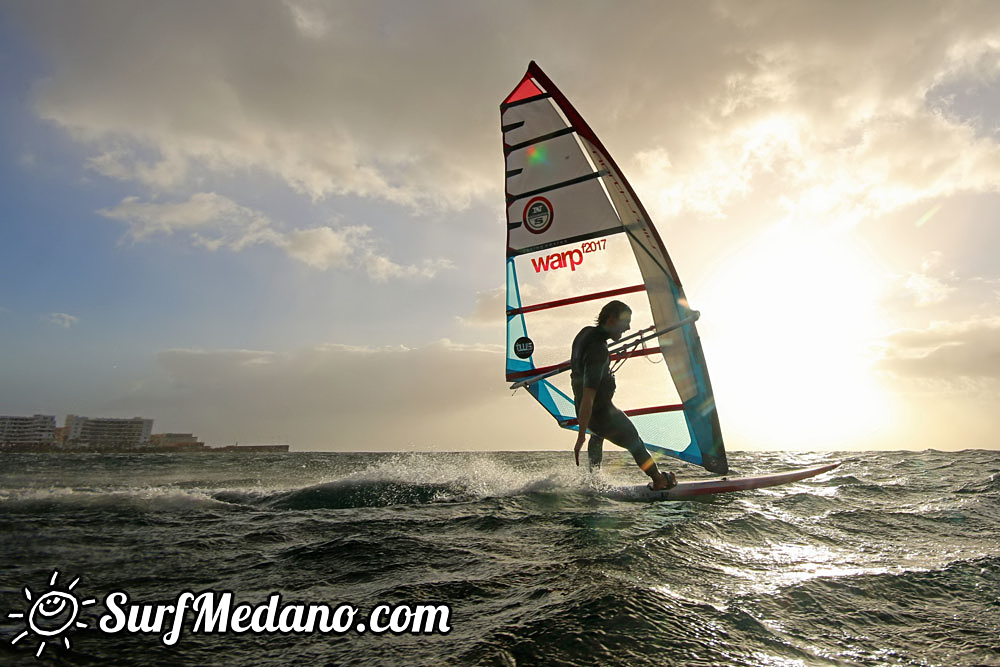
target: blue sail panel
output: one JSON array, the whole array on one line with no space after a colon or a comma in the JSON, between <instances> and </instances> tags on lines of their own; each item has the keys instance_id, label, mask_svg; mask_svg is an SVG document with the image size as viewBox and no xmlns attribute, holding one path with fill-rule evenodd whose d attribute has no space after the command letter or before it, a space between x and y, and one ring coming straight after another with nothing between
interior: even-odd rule
<instances>
[{"instance_id":1,"label":"blue sail panel","mask_svg":"<svg viewBox=\"0 0 1000 667\"><path fill-rule=\"evenodd\" d=\"M542 380L527 386L529 393L562 425L566 421L575 419L575 408L573 399L550 382L546 380ZM574 425L564 427L574 430L578 430L574 423Z\"/></svg>"},{"instance_id":2,"label":"blue sail panel","mask_svg":"<svg viewBox=\"0 0 1000 667\"><path fill-rule=\"evenodd\" d=\"M683 412L673 412L631 416L630 418L647 447L650 451L668 455L684 460L695 465L701 466L703 462L700 449L696 446L690 447L691 437L687 421Z\"/></svg>"}]
</instances>

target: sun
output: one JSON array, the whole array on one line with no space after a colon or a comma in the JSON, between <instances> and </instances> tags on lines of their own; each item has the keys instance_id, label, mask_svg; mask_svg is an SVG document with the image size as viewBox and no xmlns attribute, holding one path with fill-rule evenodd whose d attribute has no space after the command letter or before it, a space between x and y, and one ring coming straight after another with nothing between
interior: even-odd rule
<instances>
[{"instance_id":1,"label":"sun","mask_svg":"<svg viewBox=\"0 0 1000 667\"><path fill-rule=\"evenodd\" d=\"M8 619L26 619L26 628L12 640L11 644L15 644L32 634L40 639L36 653L36 657L41 655L48 641L57 642L60 638L66 650L70 648L69 637L61 636L69 630L87 627L86 623L78 621L81 608L97 603L94 599L79 600L72 591L79 581L79 577L75 579L63 590L57 588L58 571L53 571L49 583L50 590L37 597L28 587L24 588L25 599L32 604L27 612L9 612Z\"/></svg>"},{"instance_id":2,"label":"sun","mask_svg":"<svg viewBox=\"0 0 1000 667\"><path fill-rule=\"evenodd\" d=\"M850 229L781 224L768 229L727 258L699 292L699 308L716 316L699 322L711 351L709 362L722 419L741 444L751 449L850 449L883 439L894 423L895 399L881 386L873 369L875 357L873 344L888 327L879 305L890 275Z\"/></svg>"}]
</instances>

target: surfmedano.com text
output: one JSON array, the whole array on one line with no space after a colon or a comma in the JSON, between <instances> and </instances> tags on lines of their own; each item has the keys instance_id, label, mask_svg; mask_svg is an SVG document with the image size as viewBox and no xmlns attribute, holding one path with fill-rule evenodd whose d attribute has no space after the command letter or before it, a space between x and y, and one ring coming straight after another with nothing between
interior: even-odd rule
<instances>
[{"instance_id":1,"label":"surfmedano.com text","mask_svg":"<svg viewBox=\"0 0 1000 667\"><path fill-rule=\"evenodd\" d=\"M111 592L103 599L107 612L98 619L98 627L102 632L112 634L121 632L160 634L160 641L166 646L172 646L180 640L188 617L194 618L189 630L194 634L249 633L318 633L343 635L351 632L379 634L447 634L450 630L450 607L446 605L377 605L367 615L353 605L282 603L281 593L272 593L265 604L253 605L245 603L234 604L234 594L230 591L217 592L209 590L196 594L190 591L183 591L172 604L130 604L128 594L123 591Z\"/></svg>"}]
</instances>

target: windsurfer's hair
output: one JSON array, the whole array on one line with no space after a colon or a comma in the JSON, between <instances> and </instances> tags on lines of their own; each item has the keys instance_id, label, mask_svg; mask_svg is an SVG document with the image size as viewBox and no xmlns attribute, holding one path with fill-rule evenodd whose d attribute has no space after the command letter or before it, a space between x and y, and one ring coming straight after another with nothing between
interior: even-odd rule
<instances>
[{"instance_id":1,"label":"windsurfer's hair","mask_svg":"<svg viewBox=\"0 0 1000 667\"><path fill-rule=\"evenodd\" d=\"M623 313L627 312L631 313L631 308L623 302L618 300L612 300L605 305L601 310L596 320L596 325L601 325L605 324L613 317L620 317Z\"/></svg>"}]
</instances>

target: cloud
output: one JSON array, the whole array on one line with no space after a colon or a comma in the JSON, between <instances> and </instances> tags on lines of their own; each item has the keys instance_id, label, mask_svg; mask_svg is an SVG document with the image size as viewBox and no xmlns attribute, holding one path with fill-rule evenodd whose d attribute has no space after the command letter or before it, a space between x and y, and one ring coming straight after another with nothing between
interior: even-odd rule
<instances>
[{"instance_id":1,"label":"cloud","mask_svg":"<svg viewBox=\"0 0 1000 667\"><path fill-rule=\"evenodd\" d=\"M74 326L80 322L79 317L64 313L50 313L46 318L47 321L57 326L68 329Z\"/></svg>"},{"instance_id":2,"label":"cloud","mask_svg":"<svg viewBox=\"0 0 1000 667\"><path fill-rule=\"evenodd\" d=\"M893 274L878 297L878 308L891 326L908 328L927 327L932 321L956 323L987 320L999 313L1000 293L995 264L989 252L989 239L972 232L964 232L968 238L980 238L980 241L966 247L956 246L953 232L943 230L940 236L949 246L948 254L937 250L928 251L918 246L909 252L923 252L923 258L918 256L906 261L918 263L916 268ZM897 243L894 249L906 246Z\"/></svg>"},{"instance_id":3,"label":"cloud","mask_svg":"<svg viewBox=\"0 0 1000 667\"><path fill-rule=\"evenodd\" d=\"M425 259L418 264L402 265L375 251L377 244L371 237L371 228L360 225L337 228L325 227L292 231L276 243L292 257L317 269L344 268L355 265L363 267L372 282L383 283L396 279L423 280L434 278L441 272L454 268L453 262L446 259Z\"/></svg>"},{"instance_id":4,"label":"cloud","mask_svg":"<svg viewBox=\"0 0 1000 667\"><path fill-rule=\"evenodd\" d=\"M291 13L297 28L302 35L315 39L320 39L327 35L331 27L328 18L325 14L321 4L313 0L298 1L288 0L282 1Z\"/></svg>"},{"instance_id":5,"label":"cloud","mask_svg":"<svg viewBox=\"0 0 1000 667\"><path fill-rule=\"evenodd\" d=\"M279 239L271 227L271 222L263 215L216 193L195 193L187 201L165 203L143 202L137 197L127 197L115 207L99 210L102 215L125 223L132 238L139 241L158 235L188 234L192 241L212 250L222 247L238 250L266 241L275 242Z\"/></svg>"},{"instance_id":6,"label":"cloud","mask_svg":"<svg viewBox=\"0 0 1000 667\"><path fill-rule=\"evenodd\" d=\"M979 134L961 117L942 113L936 92L995 77L1000 8L992 4L884 3L868 5L809 2L627 4L610 15L599 5L572 3L422 3L420 10L397 2L337 3L302 1L204 4L180 1L156 8L107 0L79 6L41 0L15 8L19 18L49 56L52 74L35 87L38 113L96 151L89 164L102 173L160 189L180 188L202 173L264 173L312 198L354 194L431 210L462 208L474 200L496 200L499 154L496 105L533 53L582 110L636 178L669 215L689 211L718 215L726 205L738 203L757 176L780 175L789 212L803 217L819 212L854 222L930 197L965 191L995 191L1000 175L996 137ZM626 31L633 37L611 55L585 47Z\"/></svg>"},{"instance_id":7,"label":"cloud","mask_svg":"<svg viewBox=\"0 0 1000 667\"><path fill-rule=\"evenodd\" d=\"M942 303L951 295L957 291L958 278L954 270L944 271L942 267L943 254L939 251L933 251L924 258L919 271L909 273L901 279L901 288L913 297L916 306L927 306Z\"/></svg>"},{"instance_id":8,"label":"cloud","mask_svg":"<svg viewBox=\"0 0 1000 667\"><path fill-rule=\"evenodd\" d=\"M922 329L906 329L897 331L886 339L888 347L880 364L881 368L901 377L935 380L950 383L962 380L1000 380L1000 316L973 318L965 321L949 323L938 322Z\"/></svg>"},{"instance_id":9,"label":"cloud","mask_svg":"<svg viewBox=\"0 0 1000 667\"><path fill-rule=\"evenodd\" d=\"M898 276L881 306L909 322L928 322L895 330L880 342L881 354L878 368L905 383L901 388L905 394L917 389L943 399L961 394L994 394L1000 392L1000 310L998 306L997 280L978 276L964 276L945 262L945 254L933 250L924 257L918 270Z\"/></svg>"},{"instance_id":10,"label":"cloud","mask_svg":"<svg viewBox=\"0 0 1000 667\"><path fill-rule=\"evenodd\" d=\"M425 260L417 265L399 265L385 257L369 252L364 261L369 276L375 283L383 283L390 280L402 278L407 279L427 279L432 278L442 271L454 268L454 264L448 259Z\"/></svg>"},{"instance_id":11,"label":"cloud","mask_svg":"<svg viewBox=\"0 0 1000 667\"><path fill-rule=\"evenodd\" d=\"M489 290L477 292L473 311L466 316L458 317L458 321L464 326L475 327L492 328L498 332L505 324L506 298L506 287L499 287Z\"/></svg>"},{"instance_id":12,"label":"cloud","mask_svg":"<svg viewBox=\"0 0 1000 667\"><path fill-rule=\"evenodd\" d=\"M258 173L273 176L311 199L350 194L413 206L460 208L495 185L488 166L496 162L495 122L487 129L461 102L471 84L489 95L491 120L495 120L496 92L457 76L465 67L454 55L456 36L470 29L459 21L466 11L452 5L448 12L412 11L393 3L366 7L319 2L259 2L209 5L184 1L161 8L142 7L109 0L85 10L42 1L13 9L51 61L51 75L36 85L37 112L94 151L88 166L104 175L141 184L157 192L187 188L205 174ZM431 33L450 34L449 40L427 38Z\"/></svg>"},{"instance_id":13,"label":"cloud","mask_svg":"<svg viewBox=\"0 0 1000 667\"><path fill-rule=\"evenodd\" d=\"M513 400L502 376L504 350L499 346L466 346L443 340L418 348L395 347L373 348L330 344L283 353L257 350L211 350L173 349L158 354L158 373L113 404L114 408L155 416L162 427L194 432L214 444L281 439L299 449L342 450L402 450L415 445L455 450L491 444L499 448L526 449L540 445L529 437L530 429L554 425L525 394Z\"/></svg>"},{"instance_id":14,"label":"cloud","mask_svg":"<svg viewBox=\"0 0 1000 667\"><path fill-rule=\"evenodd\" d=\"M726 62L714 78L714 90L702 96L684 97L694 127L689 139L677 133L665 138L659 147L637 150L633 163L642 192L648 193L660 218L692 213L710 217L732 216L749 193L766 188L781 201L784 216L796 222L850 225L877 218L917 202L962 192L997 192L1000 175L1000 153L995 136L983 136L961 119L943 115L926 101L930 90L946 81L957 84L980 76L972 65L984 53L998 53L996 24L978 26L975 21L998 17L995 9L968 6L956 13L949 7L925 5L904 17L899 5L883 2L877 7L800 3L793 9L771 3L718 3L714 7L742 28L728 45L743 61ZM996 105L983 110L996 116Z\"/></svg>"},{"instance_id":15,"label":"cloud","mask_svg":"<svg viewBox=\"0 0 1000 667\"><path fill-rule=\"evenodd\" d=\"M356 253L358 245L364 242L371 230L365 226L351 226L338 229L323 227L292 231L279 242L290 256L314 268L323 269L334 267L342 268L347 266Z\"/></svg>"},{"instance_id":16,"label":"cloud","mask_svg":"<svg viewBox=\"0 0 1000 667\"><path fill-rule=\"evenodd\" d=\"M442 259L429 259L413 265L401 265L380 254L370 227L362 225L333 227L325 226L282 232L267 216L216 193L196 193L184 202L144 202L135 197L127 197L116 206L98 211L104 216L125 223L130 238L142 242L156 236L182 236L192 243L214 251L224 248L237 252L258 244L268 244L284 250L288 256L313 268L321 270L363 267L373 282L382 283L396 279L430 279L442 271L452 268L452 262Z\"/></svg>"},{"instance_id":17,"label":"cloud","mask_svg":"<svg viewBox=\"0 0 1000 667\"><path fill-rule=\"evenodd\" d=\"M140 143L130 144L119 140L114 142L116 146L104 149L98 154L86 159L86 165L95 172L112 179L136 182L155 191L169 190L183 183L191 171L190 164L193 158L184 155L182 151L171 149L161 145L155 149L158 153L156 160L142 157L143 148Z\"/></svg>"}]
</instances>

